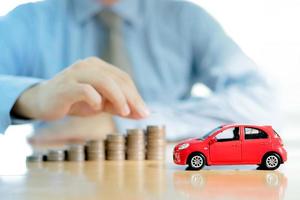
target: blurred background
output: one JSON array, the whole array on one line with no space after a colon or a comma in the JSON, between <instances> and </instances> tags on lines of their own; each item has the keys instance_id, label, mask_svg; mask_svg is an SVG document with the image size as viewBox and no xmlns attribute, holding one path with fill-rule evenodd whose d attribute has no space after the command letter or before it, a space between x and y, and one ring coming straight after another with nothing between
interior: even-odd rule
<instances>
[{"instance_id":1,"label":"blurred background","mask_svg":"<svg viewBox=\"0 0 300 200\"><path fill-rule=\"evenodd\" d=\"M300 89L299 91L300 81L299 77L300 69L300 27L299 23L300 15L300 0L225 0L191 0L203 7L220 22L226 31L241 47L261 68L268 78L272 80L278 93L281 102L280 106L283 113L283 125L280 134L288 144L288 148L294 148L300 152L297 146L300 142ZM20 152L25 154L29 154L31 150L26 144L25 139L31 130L30 126L24 125L9 128L5 136L0 135L0 157L7 157L20 156ZM0 0L0 15L1 17L20 4L35 1L21 0ZM199 94L207 92L203 86L199 85L192 91L196 94Z\"/></svg>"}]
</instances>

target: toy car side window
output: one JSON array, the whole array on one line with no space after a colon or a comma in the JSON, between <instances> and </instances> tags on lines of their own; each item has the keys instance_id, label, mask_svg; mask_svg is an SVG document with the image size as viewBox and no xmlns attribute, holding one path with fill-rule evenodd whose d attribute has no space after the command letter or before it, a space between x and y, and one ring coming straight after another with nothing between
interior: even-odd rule
<instances>
[{"instance_id":1,"label":"toy car side window","mask_svg":"<svg viewBox=\"0 0 300 200\"><path fill-rule=\"evenodd\" d=\"M268 138L268 135L263 131L259 129L253 128L245 128L245 138L246 140L257 139L264 139Z\"/></svg>"},{"instance_id":2,"label":"toy car side window","mask_svg":"<svg viewBox=\"0 0 300 200\"><path fill-rule=\"evenodd\" d=\"M232 127L234 128L230 128L226 129L220 133L216 136L217 142L222 142L238 140L240 139L239 130L239 128L237 127Z\"/></svg>"}]
</instances>

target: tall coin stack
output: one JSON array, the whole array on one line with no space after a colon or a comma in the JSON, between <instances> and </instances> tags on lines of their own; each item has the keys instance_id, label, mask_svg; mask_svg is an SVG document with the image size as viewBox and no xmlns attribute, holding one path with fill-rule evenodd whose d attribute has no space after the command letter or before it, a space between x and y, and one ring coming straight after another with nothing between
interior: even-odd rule
<instances>
[{"instance_id":1,"label":"tall coin stack","mask_svg":"<svg viewBox=\"0 0 300 200\"><path fill-rule=\"evenodd\" d=\"M127 156L127 160L144 160L145 158L145 142L144 131L141 129L128 129L127 132L127 151L126 149Z\"/></svg>"},{"instance_id":2,"label":"tall coin stack","mask_svg":"<svg viewBox=\"0 0 300 200\"><path fill-rule=\"evenodd\" d=\"M67 155L68 161L84 161L85 159L85 152L84 145L80 144L71 144L68 149L67 153L68 153Z\"/></svg>"},{"instance_id":3,"label":"tall coin stack","mask_svg":"<svg viewBox=\"0 0 300 200\"><path fill-rule=\"evenodd\" d=\"M104 160L105 160L105 150L104 141L102 140L90 140L92 141L88 141L86 145L87 149L87 160L93 161Z\"/></svg>"},{"instance_id":4,"label":"tall coin stack","mask_svg":"<svg viewBox=\"0 0 300 200\"><path fill-rule=\"evenodd\" d=\"M147 126L147 133L146 131L147 137L147 149L146 156L147 160L164 160L165 158L165 127L163 126Z\"/></svg>"},{"instance_id":5,"label":"tall coin stack","mask_svg":"<svg viewBox=\"0 0 300 200\"><path fill-rule=\"evenodd\" d=\"M123 135L117 134L111 134L107 136L106 144L107 156L107 160L125 160L125 138Z\"/></svg>"},{"instance_id":6,"label":"tall coin stack","mask_svg":"<svg viewBox=\"0 0 300 200\"><path fill-rule=\"evenodd\" d=\"M49 150L47 154L47 161L64 161L65 159L65 151L63 150Z\"/></svg>"}]
</instances>

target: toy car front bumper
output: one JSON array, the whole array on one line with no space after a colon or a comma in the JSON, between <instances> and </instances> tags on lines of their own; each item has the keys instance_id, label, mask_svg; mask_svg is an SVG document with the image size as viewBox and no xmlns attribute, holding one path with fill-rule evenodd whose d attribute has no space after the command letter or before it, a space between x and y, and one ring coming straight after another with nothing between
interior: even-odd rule
<instances>
[{"instance_id":1,"label":"toy car front bumper","mask_svg":"<svg viewBox=\"0 0 300 200\"><path fill-rule=\"evenodd\" d=\"M175 164L181 165L185 165L186 163L186 156L183 154L179 152L181 151L174 151L173 156L173 160Z\"/></svg>"}]
</instances>

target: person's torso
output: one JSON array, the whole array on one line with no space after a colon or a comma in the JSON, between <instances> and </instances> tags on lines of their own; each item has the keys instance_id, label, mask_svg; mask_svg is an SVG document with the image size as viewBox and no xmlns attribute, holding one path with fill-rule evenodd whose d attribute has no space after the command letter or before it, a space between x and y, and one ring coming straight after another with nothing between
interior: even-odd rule
<instances>
[{"instance_id":1,"label":"person's torso","mask_svg":"<svg viewBox=\"0 0 300 200\"><path fill-rule=\"evenodd\" d=\"M192 56L188 30L184 27L184 23L180 16L181 5L170 1L144 0L140 2L139 18L140 23L133 25L128 23L124 23L123 32L125 44L132 65L133 77L143 97L148 101L163 101L178 100L189 95L192 84ZM51 0L37 5L35 13L37 17L35 27L36 32L34 35L34 59L32 59L32 75L44 78L50 78L68 66L77 61L92 56L96 56L101 58L105 44L106 33L102 22L96 17L92 17L87 21L83 23L79 23L74 15L74 2L71 0Z\"/></svg>"}]
</instances>

